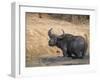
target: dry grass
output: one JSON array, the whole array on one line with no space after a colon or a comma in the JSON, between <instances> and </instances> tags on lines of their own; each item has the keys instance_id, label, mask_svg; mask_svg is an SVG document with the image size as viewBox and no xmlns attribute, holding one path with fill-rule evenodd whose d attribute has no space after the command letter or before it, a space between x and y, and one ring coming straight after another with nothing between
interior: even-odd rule
<instances>
[{"instance_id":1,"label":"dry grass","mask_svg":"<svg viewBox=\"0 0 100 80\"><path fill-rule=\"evenodd\" d=\"M32 61L36 62L34 63L39 62L40 57L49 57L62 56L62 52L59 48L55 47L49 47L48 44L48 30L51 28L53 28L53 32L57 34L62 34L61 28L62 29L67 33L70 33L76 35L80 35L84 37L84 33L85 35L86 33L89 38L89 25L87 24L82 24L84 25L79 24L78 26L78 24L76 25L71 23L64 20L54 19L50 18L47 14L43 14L41 19L40 17L39 19L38 14L30 13L26 13L26 65L27 63L31 63L31 61ZM57 52L58 51L60 52Z\"/></svg>"}]
</instances>

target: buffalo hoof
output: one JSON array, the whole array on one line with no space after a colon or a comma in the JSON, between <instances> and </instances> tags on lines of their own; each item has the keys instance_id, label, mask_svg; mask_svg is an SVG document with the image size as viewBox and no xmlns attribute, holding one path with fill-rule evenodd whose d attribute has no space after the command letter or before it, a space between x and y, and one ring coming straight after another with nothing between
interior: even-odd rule
<instances>
[{"instance_id":1,"label":"buffalo hoof","mask_svg":"<svg viewBox=\"0 0 100 80\"><path fill-rule=\"evenodd\" d=\"M69 56L66 57L73 57L71 56L67 55Z\"/></svg>"},{"instance_id":2,"label":"buffalo hoof","mask_svg":"<svg viewBox=\"0 0 100 80\"><path fill-rule=\"evenodd\" d=\"M85 57L78 57L79 59L83 59Z\"/></svg>"},{"instance_id":3,"label":"buffalo hoof","mask_svg":"<svg viewBox=\"0 0 100 80\"><path fill-rule=\"evenodd\" d=\"M77 57L73 56L72 59L83 59L85 57Z\"/></svg>"},{"instance_id":4,"label":"buffalo hoof","mask_svg":"<svg viewBox=\"0 0 100 80\"><path fill-rule=\"evenodd\" d=\"M72 59L78 59L78 57L73 56Z\"/></svg>"}]
</instances>

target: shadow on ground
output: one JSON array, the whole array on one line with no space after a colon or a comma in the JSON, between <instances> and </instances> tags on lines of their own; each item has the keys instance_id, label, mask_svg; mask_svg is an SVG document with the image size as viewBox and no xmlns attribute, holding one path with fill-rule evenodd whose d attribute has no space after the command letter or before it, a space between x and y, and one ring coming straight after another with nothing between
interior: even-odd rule
<instances>
[{"instance_id":1,"label":"shadow on ground","mask_svg":"<svg viewBox=\"0 0 100 80\"><path fill-rule=\"evenodd\" d=\"M89 56L86 56L82 59L73 59L68 57L64 57L58 56L60 57L48 57L40 58L38 62L34 63L34 61L30 63L27 64L26 67L30 67L43 66L52 66L65 65L78 65L85 64L89 64Z\"/></svg>"}]
</instances>

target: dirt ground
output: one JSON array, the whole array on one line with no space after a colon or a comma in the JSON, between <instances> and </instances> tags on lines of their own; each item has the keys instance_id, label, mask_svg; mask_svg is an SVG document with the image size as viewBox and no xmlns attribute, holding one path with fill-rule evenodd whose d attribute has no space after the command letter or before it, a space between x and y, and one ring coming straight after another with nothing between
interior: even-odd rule
<instances>
[{"instance_id":1,"label":"dirt ground","mask_svg":"<svg viewBox=\"0 0 100 80\"><path fill-rule=\"evenodd\" d=\"M41 64L40 61L41 58L54 57L62 56L62 52L59 48L55 47L50 47L48 44L49 37L48 36L48 30L51 28L53 28L53 33L58 34L58 35L62 34L61 28L62 29L66 32L64 33L69 33L75 35L80 35L84 37L85 38L87 37L83 35L85 34L87 35L88 45L89 43L89 24L74 24L74 22L67 22L69 21L53 18L52 18L46 14L42 14L42 18L41 19L37 13L26 13L26 65L28 68L30 64L32 66L30 67L37 66L37 64ZM89 47L86 54L86 56L89 56ZM85 63L89 63L89 58L87 58L87 61L86 59ZM73 63L73 61L71 58L71 63ZM83 62L78 63L80 64ZM76 62L78 61L77 59ZM65 61L67 61L66 59Z\"/></svg>"}]
</instances>

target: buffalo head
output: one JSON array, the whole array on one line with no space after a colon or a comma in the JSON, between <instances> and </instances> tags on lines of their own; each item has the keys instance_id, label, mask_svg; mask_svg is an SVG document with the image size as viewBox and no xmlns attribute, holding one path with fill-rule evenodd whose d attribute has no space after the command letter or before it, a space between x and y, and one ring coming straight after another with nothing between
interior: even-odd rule
<instances>
[{"instance_id":1,"label":"buffalo head","mask_svg":"<svg viewBox=\"0 0 100 80\"><path fill-rule=\"evenodd\" d=\"M58 40L62 39L65 34L63 29L62 32L64 33L60 35L54 34L52 32L52 27L50 30L49 28L48 35L50 39L49 40L49 46L55 46Z\"/></svg>"}]
</instances>

